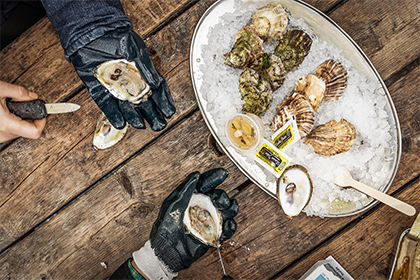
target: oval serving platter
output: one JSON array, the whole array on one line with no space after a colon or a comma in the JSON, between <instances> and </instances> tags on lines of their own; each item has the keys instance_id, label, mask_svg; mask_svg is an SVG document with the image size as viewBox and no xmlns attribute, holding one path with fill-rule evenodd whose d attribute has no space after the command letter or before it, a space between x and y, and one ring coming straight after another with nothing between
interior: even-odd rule
<instances>
[{"instance_id":1,"label":"oval serving platter","mask_svg":"<svg viewBox=\"0 0 420 280\"><path fill-rule=\"evenodd\" d=\"M309 5L299 0L278 0L273 2L279 3L288 8L294 18L302 18L312 31L319 39L328 43L342 50L342 55L351 62L353 67L370 81L377 84L379 88L378 92L386 101L385 112L386 110L391 127L390 132L393 140L395 140L392 147L394 152L386 174L385 183L379 189L384 192L388 191L394 179L398 169L401 155L401 132L397 114L393 103L389 93L383 81L377 71L358 45L335 23L323 13ZM203 47L209 43L207 37L213 26L217 24L225 13L231 13L235 11L234 0L219 0L212 5L202 16L195 29L192 39L190 51L190 69L192 82L197 101L205 121L215 139L226 154L234 163L249 179L272 197L276 199L276 184L275 180L267 181L265 175L260 172L251 164L242 157L234 148L224 144L225 142L221 140L224 135L223 129L217 127L214 118L207 109L207 102L203 95L201 88L203 81L203 73L200 69L200 66L203 62ZM321 215L325 217L341 217L348 216L360 213L374 206L378 201L373 200L361 208L348 212L333 214Z\"/></svg>"}]
</instances>

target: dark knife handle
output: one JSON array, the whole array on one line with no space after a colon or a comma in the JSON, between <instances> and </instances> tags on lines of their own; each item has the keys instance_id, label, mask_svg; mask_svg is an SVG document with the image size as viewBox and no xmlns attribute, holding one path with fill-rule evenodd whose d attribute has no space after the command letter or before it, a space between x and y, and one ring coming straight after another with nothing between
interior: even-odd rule
<instances>
[{"instance_id":1,"label":"dark knife handle","mask_svg":"<svg viewBox=\"0 0 420 280\"><path fill-rule=\"evenodd\" d=\"M23 119L42 119L47 117L48 115L46 109L44 100L38 99L30 101L20 102L11 101L10 99L6 99L6 104L10 112Z\"/></svg>"}]
</instances>

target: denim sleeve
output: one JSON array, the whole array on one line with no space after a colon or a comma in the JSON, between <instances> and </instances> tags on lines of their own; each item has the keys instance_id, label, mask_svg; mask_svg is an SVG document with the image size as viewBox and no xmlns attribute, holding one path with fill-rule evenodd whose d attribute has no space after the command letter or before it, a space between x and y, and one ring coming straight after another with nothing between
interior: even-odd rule
<instances>
[{"instance_id":1,"label":"denim sleeve","mask_svg":"<svg viewBox=\"0 0 420 280\"><path fill-rule=\"evenodd\" d=\"M67 60L71 55L84 46L108 32L121 27L132 27L132 23L126 16L119 0L41 0L49 18L59 36Z\"/></svg>"}]
</instances>

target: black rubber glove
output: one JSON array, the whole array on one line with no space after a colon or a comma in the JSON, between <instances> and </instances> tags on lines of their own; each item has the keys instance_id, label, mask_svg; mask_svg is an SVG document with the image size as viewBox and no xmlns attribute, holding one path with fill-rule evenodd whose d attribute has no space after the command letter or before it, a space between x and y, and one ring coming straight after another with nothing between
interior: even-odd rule
<instances>
[{"instance_id":1,"label":"black rubber glove","mask_svg":"<svg viewBox=\"0 0 420 280\"><path fill-rule=\"evenodd\" d=\"M159 215L153 226L150 238L151 246L158 258L164 262L173 272L177 272L190 266L196 260L206 253L210 246L203 244L191 235L186 232L183 222L184 213L194 192L201 192L211 197L214 205L222 213L223 221L223 231L220 242L229 238L233 235L236 230L236 223L233 218L238 212L238 204L236 199L229 199L228 195L224 191L219 189L215 190L215 187L222 183L228 175L228 172L221 168L208 171L202 174L198 172L191 173L182 184L177 187L165 200L162 205Z\"/></svg>"},{"instance_id":2,"label":"black rubber glove","mask_svg":"<svg viewBox=\"0 0 420 280\"><path fill-rule=\"evenodd\" d=\"M145 45L142 39L130 28L118 28L108 33L86 45L70 56L69 60L75 68L79 76L86 86L91 96L98 106L104 113L113 126L118 129L123 129L127 121L132 127L140 129L145 128L144 117L154 131L159 131L165 128L167 124L164 118L171 118L176 110L169 89L165 80L155 67L148 53ZM126 101L121 101L108 92L93 75L93 69L97 66L106 61L124 58L129 61L134 61L143 78L151 88L152 93L148 101L136 105Z\"/></svg>"}]
</instances>

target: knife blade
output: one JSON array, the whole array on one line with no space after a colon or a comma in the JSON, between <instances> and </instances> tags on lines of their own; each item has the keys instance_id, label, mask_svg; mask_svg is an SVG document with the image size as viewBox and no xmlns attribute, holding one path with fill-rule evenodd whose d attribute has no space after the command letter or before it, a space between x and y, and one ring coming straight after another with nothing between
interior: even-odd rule
<instances>
[{"instance_id":1,"label":"knife blade","mask_svg":"<svg viewBox=\"0 0 420 280\"><path fill-rule=\"evenodd\" d=\"M24 102L20 102L12 101L9 99L5 101L10 112L24 119L41 119L46 118L49 114L66 113L73 112L79 109L80 107L79 105L72 103L45 103L45 101L38 99Z\"/></svg>"}]
</instances>

